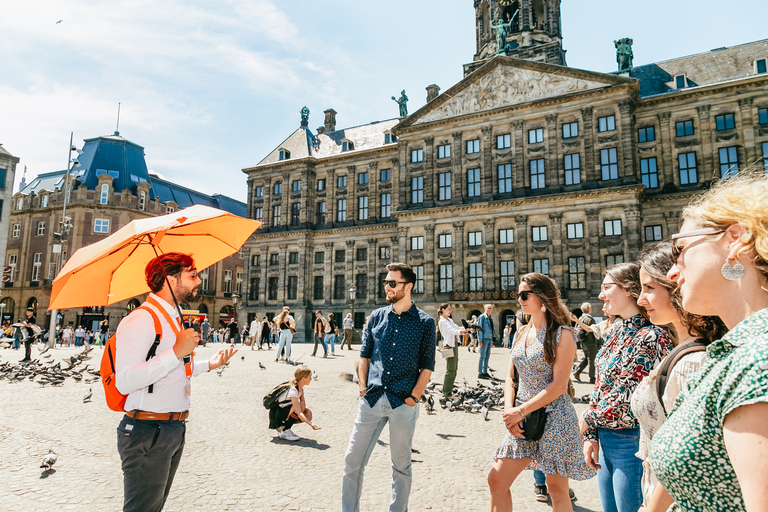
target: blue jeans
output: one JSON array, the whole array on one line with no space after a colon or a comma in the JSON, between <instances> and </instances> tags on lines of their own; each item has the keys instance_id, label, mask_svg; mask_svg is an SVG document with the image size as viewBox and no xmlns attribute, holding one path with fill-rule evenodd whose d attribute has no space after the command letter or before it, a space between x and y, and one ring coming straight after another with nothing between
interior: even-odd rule
<instances>
[{"instance_id":1,"label":"blue jeans","mask_svg":"<svg viewBox=\"0 0 768 512\"><path fill-rule=\"evenodd\" d=\"M639 428L614 430L606 429L598 429L599 442L600 446L599 461L601 468L597 473L599 490L603 512L636 512L642 504L642 477L643 473L642 462L635 454L639 448Z\"/></svg>"},{"instance_id":2,"label":"blue jeans","mask_svg":"<svg viewBox=\"0 0 768 512\"><path fill-rule=\"evenodd\" d=\"M488 374L488 363L491 351L492 342L492 338L482 339L482 347L479 348L478 374Z\"/></svg>"},{"instance_id":3,"label":"blue jeans","mask_svg":"<svg viewBox=\"0 0 768 512\"><path fill-rule=\"evenodd\" d=\"M391 460L393 479L389 512L407 512L412 476L411 449L415 426L419 413L419 405L411 406L405 404L393 409L390 404L385 393L372 408L365 399L361 397L358 415L355 421L345 456L345 466L342 487L342 512L358 512L365 468L384 426L389 422Z\"/></svg>"},{"instance_id":4,"label":"blue jeans","mask_svg":"<svg viewBox=\"0 0 768 512\"><path fill-rule=\"evenodd\" d=\"M332 354L335 354L335 340L336 336L332 333L329 333L325 335L324 346L329 347ZM327 347L326 350L328 350Z\"/></svg>"},{"instance_id":5,"label":"blue jeans","mask_svg":"<svg viewBox=\"0 0 768 512\"><path fill-rule=\"evenodd\" d=\"M546 476L543 472L538 470L534 470L533 474L535 485L539 486L543 486L546 485Z\"/></svg>"},{"instance_id":6,"label":"blue jeans","mask_svg":"<svg viewBox=\"0 0 768 512\"><path fill-rule=\"evenodd\" d=\"M286 359L290 358L291 347L291 343L293 335L289 330L280 330L279 342L276 355L276 360L280 358L283 347L285 347L286 355Z\"/></svg>"}]
</instances>

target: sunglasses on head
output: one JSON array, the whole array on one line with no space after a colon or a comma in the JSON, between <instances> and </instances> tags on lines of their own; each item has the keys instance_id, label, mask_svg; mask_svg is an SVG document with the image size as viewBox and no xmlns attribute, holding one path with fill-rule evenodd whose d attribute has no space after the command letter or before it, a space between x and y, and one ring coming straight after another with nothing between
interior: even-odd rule
<instances>
[{"instance_id":1,"label":"sunglasses on head","mask_svg":"<svg viewBox=\"0 0 768 512\"><path fill-rule=\"evenodd\" d=\"M533 291L525 290L527 291L522 291L518 293L519 298L523 301L527 301L528 300L530 295L535 295Z\"/></svg>"},{"instance_id":2,"label":"sunglasses on head","mask_svg":"<svg viewBox=\"0 0 768 512\"><path fill-rule=\"evenodd\" d=\"M672 247L672 253L675 261L677 261L685 247L679 247L677 243L677 239L703 235L707 236L720 234L725 232L726 229L709 227L691 231L672 235L671 239Z\"/></svg>"}]
</instances>

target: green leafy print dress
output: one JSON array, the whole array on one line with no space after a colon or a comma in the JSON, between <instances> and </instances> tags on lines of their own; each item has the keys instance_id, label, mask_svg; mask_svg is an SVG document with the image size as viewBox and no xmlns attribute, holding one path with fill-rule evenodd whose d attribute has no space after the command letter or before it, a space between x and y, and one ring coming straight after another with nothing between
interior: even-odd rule
<instances>
[{"instance_id":1,"label":"green leafy print dress","mask_svg":"<svg viewBox=\"0 0 768 512\"><path fill-rule=\"evenodd\" d=\"M652 440L650 461L653 472L675 500L672 511L733 512L745 511L743 496L726 450L723 433L723 425L728 414L739 407L768 401L768 307L754 314L740 323L720 340L709 345L707 349L707 358L700 371L689 378L687 388L677 399L676 408Z\"/></svg>"}]
</instances>

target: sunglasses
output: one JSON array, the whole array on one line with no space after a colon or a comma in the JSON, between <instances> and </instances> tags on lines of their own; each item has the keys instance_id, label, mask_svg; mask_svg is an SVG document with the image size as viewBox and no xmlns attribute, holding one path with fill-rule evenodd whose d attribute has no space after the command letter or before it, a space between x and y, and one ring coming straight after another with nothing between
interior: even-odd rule
<instances>
[{"instance_id":1,"label":"sunglasses","mask_svg":"<svg viewBox=\"0 0 768 512\"><path fill-rule=\"evenodd\" d=\"M189 270L191 271L182 271L183 274L187 274L188 275L193 279L197 278L199 274L198 271L194 270Z\"/></svg>"},{"instance_id":2,"label":"sunglasses","mask_svg":"<svg viewBox=\"0 0 768 512\"><path fill-rule=\"evenodd\" d=\"M713 227L708 227L688 232L675 234L671 236L672 250L672 254L676 263L685 247L679 247L677 243L677 239L698 236L702 236L700 235L709 236L723 233L727 230Z\"/></svg>"},{"instance_id":3,"label":"sunglasses","mask_svg":"<svg viewBox=\"0 0 768 512\"><path fill-rule=\"evenodd\" d=\"M407 284L407 282L400 282L393 280L383 280L383 285L388 286L393 289L397 287L398 284Z\"/></svg>"},{"instance_id":4,"label":"sunglasses","mask_svg":"<svg viewBox=\"0 0 768 512\"><path fill-rule=\"evenodd\" d=\"M528 300L530 295L535 295L533 291L525 290L527 291L522 291L518 293L519 298L523 301L527 301Z\"/></svg>"}]
</instances>

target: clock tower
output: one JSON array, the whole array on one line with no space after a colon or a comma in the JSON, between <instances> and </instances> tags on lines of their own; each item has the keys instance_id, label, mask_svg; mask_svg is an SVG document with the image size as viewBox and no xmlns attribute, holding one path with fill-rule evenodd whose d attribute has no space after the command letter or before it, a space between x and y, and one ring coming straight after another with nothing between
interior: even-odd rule
<instances>
[{"instance_id":1,"label":"clock tower","mask_svg":"<svg viewBox=\"0 0 768 512\"><path fill-rule=\"evenodd\" d=\"M467 65L470 71L476 68L480 62L499 54L553 64L566 65L565 52L562 48L562 40L560 10L560 0L474 0L476 16L476 51L473 64Z\"/></svg>"}]
</instances>

